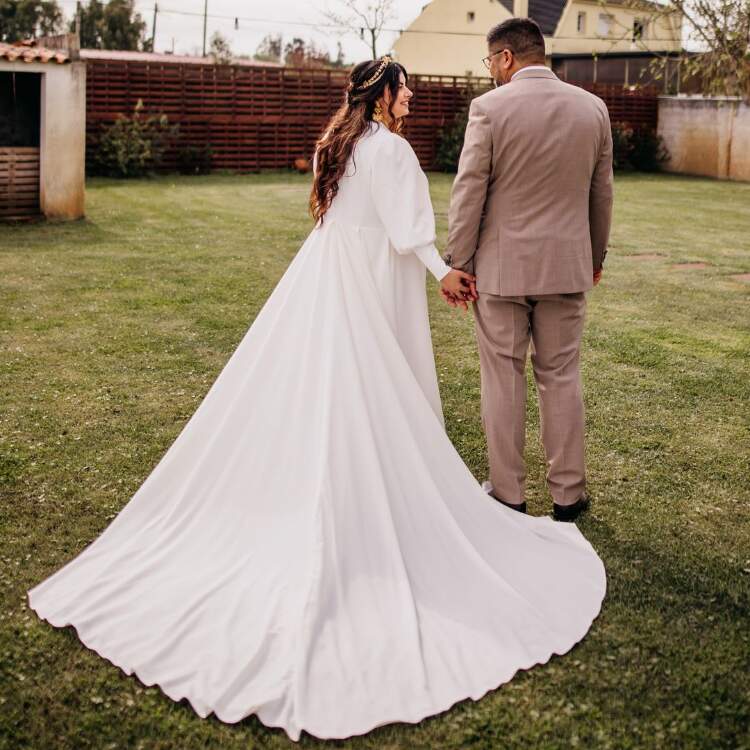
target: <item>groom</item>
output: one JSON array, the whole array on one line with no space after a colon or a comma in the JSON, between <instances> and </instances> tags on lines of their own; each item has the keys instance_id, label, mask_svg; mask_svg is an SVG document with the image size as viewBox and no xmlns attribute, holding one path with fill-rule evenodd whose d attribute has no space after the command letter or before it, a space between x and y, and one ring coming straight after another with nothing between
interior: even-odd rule
<instances>
[{"instance_id":1,"label":"groom","mask_svg":"<svg viewBox=\"0 0 750 750\"><path fill-rule=\"evenodd\" d=\"M453 305L473 300L482 379L482 414L489 452L491 494L507 506L526 513L524 456L526 399L525 363L529 343L540 408L542 438L547 460L547 483L553 498L555 519L571 521L588 507L584 455L584 410L579 364L587 291L600 282L610 229L612 206L612 140L607 106L596 96L559 80L545 65L545 41L538 25L529 18L512 18L493 28L487 36L489 53L484 62L499 87L473 100L451 201L447 264L476 275L476 286L457 298L454 290L443 288L443 297Z\"/></svg>"}]
</instances>

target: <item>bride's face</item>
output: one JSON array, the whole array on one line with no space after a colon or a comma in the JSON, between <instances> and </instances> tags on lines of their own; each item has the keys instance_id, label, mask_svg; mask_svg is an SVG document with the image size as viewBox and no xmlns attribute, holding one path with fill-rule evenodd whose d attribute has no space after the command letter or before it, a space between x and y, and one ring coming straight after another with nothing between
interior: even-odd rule
<instances>
[{"instance_id":1,"label":"bride's face","mask_svg":"<svg viewBox=\"0 0 750 750\"><path fill-rule=\"evenodd\" d=\"M399 88L392 109L393 114L396 119L408 116L410 112L410 100L414 94L407 86L404 74L400 72L400 79ZM384 98L387 110L393 98L390 88L386 88L384 92Z\"/></svg>"}]
</instances>

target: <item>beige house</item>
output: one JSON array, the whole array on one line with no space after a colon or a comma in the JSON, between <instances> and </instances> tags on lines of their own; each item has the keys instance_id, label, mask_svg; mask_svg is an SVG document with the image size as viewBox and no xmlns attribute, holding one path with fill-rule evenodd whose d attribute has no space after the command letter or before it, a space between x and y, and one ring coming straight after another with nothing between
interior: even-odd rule
<instances>
[{"instance_id":1,"label":"beige house","mask_svg":"<svg viewBox=\"0 0 750 750\"><path fill-rule=\"evenodd\" d=\"M594 0L432 0L395 42L394 53L410 73L457 76L486 76L487 72L482 62L486 52L485 34L492 26L514 16L529 16L538 22L545 36L549 61L557 71L562 60L587 60L586 75L594 76L593 57L617 60L649 60L656 54L678 53L682 49L681 32L682 20L678 13L668 16L659 14L660 6L645 1L634 7L633 1L609 0L605 3ZM626 76L628 64L613 66L605 82L635 82L635 75ZM582 75L585 69L580 64L577 69Z\"/></svg>"}]
</instances>

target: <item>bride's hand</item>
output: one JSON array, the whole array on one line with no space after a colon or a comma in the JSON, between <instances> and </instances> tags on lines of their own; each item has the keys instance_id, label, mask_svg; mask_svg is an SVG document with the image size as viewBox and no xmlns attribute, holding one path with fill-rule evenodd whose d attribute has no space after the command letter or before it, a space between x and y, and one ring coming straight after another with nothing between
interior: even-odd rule
<instances>
[{"instance_id":1,"label":"bride's hand","mask_svg":"<svg viewBox=\"0 0 750 750\"><path fill-rule=\"evenodd\" d=\"M441 280L441 292L446 300L451 304L451 299L456 303L467 309L466 302L473 301L479 298L476 289L476 278L472 275L457 269L453 269Z\"/></svg>"},{"instance_id":2,"label":"bride's hand","mask_svg":"<svg viewBox=\"0 0 750 750\"><path fill-rule=\"evenodd\" d=\"M452 307L457 307L461 306L466 311L468 310L467 303L463 300L458 300L452 295L445 291L444 289L440 288L440 294L446 303Z\"/></svg>"}]
</instances>

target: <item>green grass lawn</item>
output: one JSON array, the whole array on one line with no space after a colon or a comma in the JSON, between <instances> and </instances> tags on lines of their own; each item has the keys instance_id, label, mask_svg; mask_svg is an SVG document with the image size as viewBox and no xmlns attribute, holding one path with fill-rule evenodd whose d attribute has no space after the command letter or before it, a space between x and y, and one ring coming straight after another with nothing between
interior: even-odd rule
<instances>
[{"instance_id":1,"label":"green grass lawn","mask_svg":"<svg viewBox=\"0 0 750 750\"><path fill-rule=\"evenodd\" d=\"M603 283L590 294L584 356L588 464L593 508L578 524L605 561L610 582L603 610L585 639L568 654L525 672L478 702L468 700L418 725L393 725L352 740L326 743L303 736L302 747L385 748L750 748L750 285L731 276L750 272L750 185L663 176L622 176L617 179L614 230ZM197 717L186 703L176 704L82 647L72 629L54 629L25 608L25 592L64 564L97 537L140 485L196 408L311 228L306 212L308 179L288 174L162 178L135 182L95 180L88 184L88 219L71 223L0 227L0 512L0 748L68 749L101 748L292 748L281 730L268 730L252 717L233 727ZM471 317L443 305L432 281L429 288L435 349L449 434L478 479L485 479L487 467L479 413L479 374ZM529 509L534 514L549 513L535 397L528 409ZM444 242L450 177L430 176ZM700 260L707 267L673 267Z\"/></svg>"}]
</instances>

